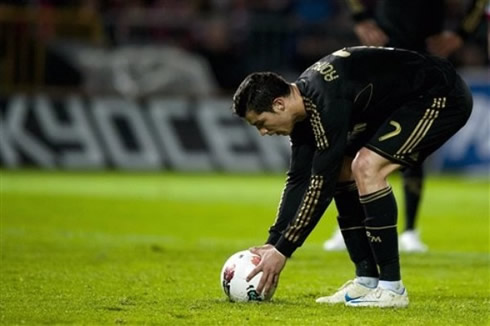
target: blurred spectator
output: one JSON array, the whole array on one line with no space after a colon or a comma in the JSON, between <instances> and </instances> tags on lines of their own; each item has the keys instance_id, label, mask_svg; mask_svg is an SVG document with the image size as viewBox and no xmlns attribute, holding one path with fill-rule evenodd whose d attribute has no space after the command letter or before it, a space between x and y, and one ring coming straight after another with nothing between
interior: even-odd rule
<instances>
[{"instance_id":1,"label":"blurred spectator","mask_svg":"<svg viewBox=\"0 0 490 326\"><path fill-rule=\"evenodd\" d=\"M243 76L253 71L272 70L288 75L295 75L310 63L325 54L343 46L354 45L357 41L353 32L348 10L343 0L125 0L0 0L0 15L2 5L30 8L40 16L33 20L31 26L25 26L19 22L13 29L17 33L23 33L15 39L31 38L31 44L26 47L16 46L14 59L31 56L41 60L43 55L34 55L33 49L47 47L45 83L49 85L80 85L80 75L52 50L61 41L74 41L111 48L125 46L135 47L153 45L179 48L199 54L207 59L220 87L226 91L235 88ZM488 60L481 48L486 44L486 30L480 28L464 49L457 52L453 59L457 62L480 65ZM448 26L461 19L468 1L448 0ZM24 84L33 82L20 77L19 69L31 75L40 69L34 67L33 59L27 64L15 63L16 78ZM63 9L65 13L69 11L72 16L62 24L54 13L54 9ZM0 49L6 49L6 36L9 32L0 37ZM90 23L90 29L79 27L81 21ZM367 9L376 0L363 0ZM0 58L4 57L8 51L1 51ZM29 50L26 56L17 52Z\"/></svg>"},{"instance_id":2,"label":"blurred spectator","mask_svg":"<svg viewBox=\"0 0 490 326\"><path fill-rule=\"evenodd\" d=\"M485 28L483 23L485 0L459 1L449 0L434 0L430 1L420 0L405 1L401 0L386 0L370 1L369 6L360 0L347 0L355 23L354 29L362 44L374 46L391 46L409 49L421 52L426 52L443 57L447 57L462 49L463 41L471 39L483 39L486 43L486 33L480 34ZM482 54L485 50L485 46L481 46ZM483 66L484 61L478 63Z\"/></svg>"},{"instance_id":3,"label":"blurred spectator","mask_svg":"<svg viewBox=\"0 0 490 326\"><path fill-rule=\"evenodd\" d=\"M297 73L302 71L309 65L325 55L325 54L353 43L352 37L348 38L347 35L352 35L348 29L344 28L342 33L340 20L347 18L342 16L341 8L336 1L314 0L296 0L294 3L294 12L298 25L296 32L296 37L293 66Z\"/></svg>"},{"instance_id":4,"label":"blurred spectator","mask_svg":"<svg viewBox=\"0 0 490 326\"><path fill-rule=\"evenodd\" d=\"M195 47L195 51L205 57L208 61L221 89L227 91L232 91L241 80L245 72L243 65L238 64L245 59L237 45L233 40L233 36L232 31L228 28L229 23L223 16L215 15L207 18L202 21L196 33L197 44Z\"/></svg>"}]
</instances>

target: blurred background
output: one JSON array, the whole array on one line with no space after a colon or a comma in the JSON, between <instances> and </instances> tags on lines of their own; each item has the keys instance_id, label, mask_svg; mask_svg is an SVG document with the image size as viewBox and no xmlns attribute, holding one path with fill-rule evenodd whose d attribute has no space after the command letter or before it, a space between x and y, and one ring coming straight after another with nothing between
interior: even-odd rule
<instances>
[{"instance_id":1,"label":"blurred background","mask_svg":"<svg viewBox=\"0 0 490 326\"><path fill-rule=\"evenodd\" d=\"M433 325L435 311L440 325L488 324L490 219L490 87L488 44L489 4L483 0L0 0L0 321L1 325L76 324L100 325L129 324L187 325L242 324L384 324ZM442 17L445 30L457 31L462 27L472 27L461 46L448 56L471 88L474 101L473 113L467 124L426 162L427 185L421 210L423 239L430 250L424 255L402 255L404 281L410 288L414 310L374 313L368 320L341 308L318 309L312 299L334 290L352 273L346 251L323 253L322 244L336 228L336 209L330 208L282 276L276 305L229 306L218 282L223 262L234 252L263 242L275 214L290 154L288 137L260 137L257 131L233 115L230 109L234 90L246 75L255 71L276 71L292 81L314 61L342 47L360 45L355 22L361 4L370 12L381 3L397 2L406 6L444 3L444 12L417 11L430 22ZM396 174L393 180L401 215L405 204L401 174ZM414 22L408 29L421 27Z\"/></svg>"},{"instance_id":2,"label":"blurred background","mask_svg":"<svg viewBox=\"0 0 490 326\"><path fill-rule=\"evenodd\" d=\"M1 0L0 8L0 160L4 168L30 167L87 170L99 169L245 172L284 171L287 167L289 149L287 138L259 138L256 132L234 117L230 110L232 92L249 72L265 70L279 72L292 81L307 67L326 54L343 47L360 44L354 30L352 1L338 0L10 0ZM490 164L490 94L488 40L488 2L486 11L477 27L458 50L449 57L471 87L475 103L473 116L466 126L427 163L432 171L462 171L488 175ZM476 1L448 0L445 4L445 29L456 29ZM368 8L377 5L375 0L360 1Z\"/></svg>"}]
</instances>

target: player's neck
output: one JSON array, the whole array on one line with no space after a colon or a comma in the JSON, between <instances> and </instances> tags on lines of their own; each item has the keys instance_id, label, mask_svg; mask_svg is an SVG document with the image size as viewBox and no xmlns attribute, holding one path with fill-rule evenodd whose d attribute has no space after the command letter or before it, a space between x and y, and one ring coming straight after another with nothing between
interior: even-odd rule
<instances>
[{"instance_id":1,"label":"player's neck","mask_svg":"<svg viewBox=\"0 0 490 326\"><path fill-rule=\"evenodd\" d=\"M304 105L302 96L300 91L296 84L292 83L291 86L291 95L290 93L291 101L291 106L294 116L294 120L295 122L299 122L305 119L307 116L306 110Z\"/></svg>"}]
</instances>

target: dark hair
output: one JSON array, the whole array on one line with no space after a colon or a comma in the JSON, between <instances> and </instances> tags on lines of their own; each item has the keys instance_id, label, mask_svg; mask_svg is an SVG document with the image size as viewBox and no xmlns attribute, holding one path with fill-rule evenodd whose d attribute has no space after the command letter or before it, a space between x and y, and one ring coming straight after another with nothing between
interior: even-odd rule
<instances>
[{"instance_id":1,"label":"dark hair","mask_svg":"<svg viewBox=\"0 0 490 326\"><path fill-rule=\"evenodd\" d=\"M233 97L233 108L234 113L243 118L249 109L259 114L263 112L272 111L272 103L275 98L283 96L288 96L291 92L289 83L284 78L277 74L272 72L257 72L249 75L245 78L237 89Z\"/></svg>"}]
</instances>

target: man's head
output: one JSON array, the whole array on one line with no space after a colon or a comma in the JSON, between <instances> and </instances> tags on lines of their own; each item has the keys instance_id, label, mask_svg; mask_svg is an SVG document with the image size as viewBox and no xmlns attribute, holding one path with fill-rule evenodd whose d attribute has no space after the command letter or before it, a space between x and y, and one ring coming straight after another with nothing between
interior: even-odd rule
<instances>
[{"instance_id":1,"label":"man's head","mask_svg":"<svg viewBox=\"0 0 490 326\"><path fill-rule=\"evenodd\" d=\"M295 109L292 94L292 85L277 74L272 72L259 72L247 76L238 88L233 97L233 111L239 116L243 118L256 127L262 135L289 135L291 132L297 119L297 113Z\"/></svg>"}]
</instances>

